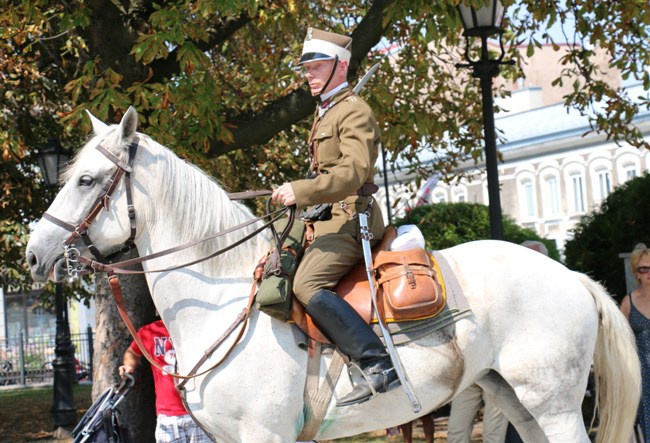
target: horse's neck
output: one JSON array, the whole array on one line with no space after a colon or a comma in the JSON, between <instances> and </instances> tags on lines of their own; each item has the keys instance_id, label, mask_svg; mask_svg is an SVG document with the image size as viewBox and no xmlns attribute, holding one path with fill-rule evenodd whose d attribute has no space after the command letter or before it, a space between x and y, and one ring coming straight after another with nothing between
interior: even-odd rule
<instances>
[{"instance_id":1,"label":"horse's neck","mask_svg":"<svg viewBox=\"0 0 650 443\"><path fill-rule=\"evenodd\" d=\"M218 184L196 168L182 161L163 148L154 145L150 156L143 158L143 169L149 173L148 181L142 183L146 188L135 208L145 207L144 220L139 222L137 243L140 255L150 254L208 237L252 220L254 216L241 204L231 201ZM202 261L190 268L208 279L251 277L257 260L265 253L268 243L268 234L262 233L236 247L209 260ZM230 246L252 231L260 223L200 243L196 246L162 257L144 265L147 269L157 269L180 265L199 260Z\"/></svg>"},{"instance_id":2,"label":"horse's neck","mask_svg":"<svg viewBox=\"0 0 650 443\"><path fill-rule=\"evenodd\" d=\"M172 271L146 274L148 285L155 304L177 345L182 347L183 362L194 362L233 321L246 305L251 290L254 267L268 247L268 236L263 233L235 248L208 260ZM154 253L202 239L253 219L253 215L241 205L232 202L217 184L195 168L183 162L165 150L154 145L144 153L140 170L142 179L134 187L137 197L134 202L138 224L136 242L140 256ZM186 249L143 263L144 271L160 270L187 264L204 258L234 243L253 230L253 225Z\"/></svg>"}]
</instances>

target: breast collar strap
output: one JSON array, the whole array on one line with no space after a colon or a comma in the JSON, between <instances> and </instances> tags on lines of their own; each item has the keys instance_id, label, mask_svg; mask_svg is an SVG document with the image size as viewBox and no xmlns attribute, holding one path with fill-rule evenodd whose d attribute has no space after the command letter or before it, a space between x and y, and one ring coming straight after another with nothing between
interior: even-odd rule
<instances>
[{"instance_id":1,"label":"breast collar strap","mask_svg":"<svg viewBox=\"0 0 650 443\"><path fill-rule=\"evenodd\" d=\"M127 206L130 228L130 235L119 252L131 249L136 235L136 216L133 203L131 177L133 163L139 143L139 138L135 136L129 147L129 154L127 164L122 161L100 144L95 148L117 166L116 170L103 186L102 191L81 223L75 226L45 212L42 217L72 233L63 243L66 248L70 247L76 239L81 239L95 258L103 261L107 259L94 245L88 234L88 229L102 209L109 210L109 201L120 180L124 177L126 188Z\"/></svg>"}]
</instances>

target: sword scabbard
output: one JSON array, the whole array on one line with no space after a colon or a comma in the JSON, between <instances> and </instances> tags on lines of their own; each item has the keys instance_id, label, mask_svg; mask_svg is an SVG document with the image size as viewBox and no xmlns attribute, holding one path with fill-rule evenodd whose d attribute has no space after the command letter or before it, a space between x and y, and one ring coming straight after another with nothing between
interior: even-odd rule
<instances>
[{"instance_id":1,"label":"sword scabbard","mask_svg":"<svg viewBox=\"0 0 650 443\"><path fill-rule=\"evenodd\" d=\"M414 413L420 412L421 406L413 391L409 378L404 369L387 327L384 320L381 316L379 311L373 275L372 253L370 243L373 234L369 232L367 214L363 213L358 213L365 266L370 288L372 306L379 323L381 333L384 339L388 353L401 384L411 404L412 409Z\"/></svg>"}]
</instances>

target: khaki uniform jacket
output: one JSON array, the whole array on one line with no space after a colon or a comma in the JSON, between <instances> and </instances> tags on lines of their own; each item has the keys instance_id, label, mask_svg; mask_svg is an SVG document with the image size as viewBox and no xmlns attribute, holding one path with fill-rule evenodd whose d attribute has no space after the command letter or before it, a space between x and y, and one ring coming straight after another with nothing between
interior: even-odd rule
<instances>
[{"instance_id":1,"label":"khaki uniform jacket","mask_svg":"<svg viewBox=\"0 0 650 443\"><path fill-rule=\"evenodd\" d=\"M363 258L363 251L358 232L358 219L355 214L367 210L371 197L355 195L365 183L373 184L380 140L380 132L372 111L366 102L346 87L332 98L332 105L320 119L317 115L312 137L318 142L316 151L319 170L321 174L310 180L291 181L298 209L324 203L333 203L331 220L314 222L314 241L307 249L294 278L293 287L294 295L304 306L308 305L313 295L322 289L333 289L339 280L356 264ZM383 218L378 205L374 201L369 218L369 226L374 242L381 240L384 230ZM311 165L312 173L315 168L313 161Z\"/></svg>"},{"instance_id":2,"label":"khaki uniform jacket","mask_svg":"<svg viewBox=\"0 0 650 443\"><path fill-rule=\"evenodd\" d=\"M321 174L313 179L298 180L291 183L295 195L298 209L323 203L334 203L332 210L332 220L314 222L315 237L329 233L347 233L356 237L356 222L351 223L350 216L341 207L340 202L344 202L350 211L357 212L366 210L370 198L354 195L365 184L374 184L375 166L381 141L379 128L371 108L362 98L351 92L351 88L344 88L331 98L332 104L316 124L313 137L317 143L317 160ZM375 240L381 239L384 227L380 207L375 203L372 209L369 224Z\"/></svg>"}]
</instances>

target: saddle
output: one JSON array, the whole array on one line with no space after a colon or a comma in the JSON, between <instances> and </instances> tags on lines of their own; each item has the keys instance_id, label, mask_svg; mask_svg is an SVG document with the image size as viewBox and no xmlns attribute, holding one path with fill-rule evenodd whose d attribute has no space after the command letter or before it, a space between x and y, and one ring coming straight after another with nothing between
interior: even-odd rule
<instances>
[{"instance_id":1,"label":"saddle","mask_svg":"<svg viewBox=\"0 0 650 443\"><path fill-rule=\"evenodd\" d=\"M440 270L431 254L423 249L412 249L404 251L389 251L390 244L396 237L396 229L390 225L385 231L382 241L373 248L373 257L374 277L379 313L386 322L402 322L422 320L433 317L443 309L446 303L446 296ZM365 263L361 261L341 280L333 290L354 308L368 324L379 322L373 309L369 284ZM302 305L292 297L289 321L294 323L308 336L319 343L330 343L326 336L320 331Z\"/></svg>"}]
</instances>

